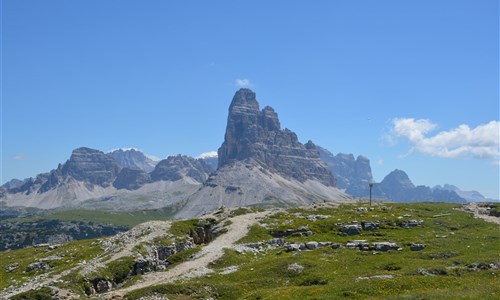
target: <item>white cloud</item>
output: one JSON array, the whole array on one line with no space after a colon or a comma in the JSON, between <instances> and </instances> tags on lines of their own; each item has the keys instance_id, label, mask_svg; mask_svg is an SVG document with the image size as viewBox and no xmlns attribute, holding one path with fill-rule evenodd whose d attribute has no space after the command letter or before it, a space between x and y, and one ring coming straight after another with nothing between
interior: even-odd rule
<instances>
[{"instance_id":1,"label":"white cloud","mask_svg":"<svg viewBox=\"0 0 500 300\"><path fill-rule=\"evenodd\" d=\"M213 158L218 157L218 155L217 151L209 151L211 152L206 152L201 154L197 157L198 159Z\"/></svg>"},{"instance_id":2,"label":"white cloud","mask_svg":"<svg viewBox=\"0 0 500 300\"><path fill-rule=\"evenodd\" d=\"M437 125L425 119L416 120L412 118L399 118L391 120L393 127L391 131L391 135L396 138L406 138L413 146L408 153L419 152L439 157L453 158L458 157L473 157L483 159L490 159L497 160L500 156L500 121L494 121L471 128L467 125L463 124L455 128L448 131L443 131L431 136L426 135L435 129Z\"/></svg>"},{"instance_id":3,"label":"white cloud","mask_svg":"<svg viewBox=\"0 0 500 300\"><path fill-rule=\"evenodd\" d=\"M14 160L24 160L26 155L23 153L19 153L14 156Z\"/></svg>"},{"instance_id":4,"label":"white cloud","mask_svg":"<svg viewBox=\"0 0 500 300\"><path fill-rule=\"evenodd\" d=\"M252 82L251 84L250 80L246 79L236 79L235 82L238 87L243 88L247 88L252 87Z\"/></svg>"}]
</instances>

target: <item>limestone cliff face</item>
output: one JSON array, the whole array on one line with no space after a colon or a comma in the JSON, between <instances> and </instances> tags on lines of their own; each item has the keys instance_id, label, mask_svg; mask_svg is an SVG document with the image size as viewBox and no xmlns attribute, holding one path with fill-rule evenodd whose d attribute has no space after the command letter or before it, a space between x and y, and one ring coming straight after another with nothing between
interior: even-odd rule
<instances>
[{"instance_id":1,"label":"limestone cliff face","mask_svg":"<svg viewBox=\"0 0 500 300\"><path fill-rule=\"evenodd\" d=\"M162 180L171 181L176 181L186 177L189 177L197 182L202 183L206 180L212 171L212 170L203 160L181 155L169 156L168 158L161 161L157 164L153 172L150 173L152 181L158 181Z\"/></svg>"},{"instance_id":2,"label":"limestone cliff face","mask_svg":"<svg viewBox=\"0 0 500 300\"><path fill-rule=\"evenodd\" d=\"M317 146L321 157L330 168L331 172L335 176L338 188L343 189L350 195L361 197L366 197L369 193L369 182L373 179L370 162L366 157L360 155L355 159L353 154L338 153L337 155L333 155L331 152L324 148Z\"/></svg>"},{"instance_id":3,"label":"limestone cliff face","mask_svg":"<svg viewBox=\"0 0 500 300\"><path fill-rule=\"evenodd\" d=\"M299 142L296 134L288 129L282 129L277 114L274 109L268 106L260 110L255 93L248 89L241 89L234 96L230 106L224 142L218 150L219 168L237 161L243 161L248 159L256 161L265 168L278 173L283 176L303 182L309 179L318 181L327 186L335 186L335 180L328 167L320 157L315 145L310 141L305 145Z\"/></svg>"},{"instance_id":4,"label":"limestone cliff face","mask_svg":"<svg viewBox=\"0 0 500 300\"><path fill-rule=\"evenodd\" d=\"M106 187L111 185L122 168L114 159L106 155L101 151L83 147L73 150L71 157L64 165L62 168L62 172L63 176L70 176L77 180Z\"/></svg>"},{"instance_id":5,"label":"limestone cliff face","mask_svg":"<svg viewBox=\"0 0 500 300\"><path fill-rule=\"evenodd\" d=\"M140 151L136 150L134 148L125 150L121 149L115 150L106 154L119 163L122 167L134 170L141 170L148 173L154 170L155 167L158 162L148 158L145 154Z\"/></svg>"}]
</instances>

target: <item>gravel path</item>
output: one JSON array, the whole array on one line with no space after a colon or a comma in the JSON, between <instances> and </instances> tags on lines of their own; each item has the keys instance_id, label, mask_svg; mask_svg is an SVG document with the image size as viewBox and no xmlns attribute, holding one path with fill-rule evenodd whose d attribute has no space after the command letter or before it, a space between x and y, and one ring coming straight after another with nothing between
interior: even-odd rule
<instances>
[{"instance_id":1,"label":"gravel path","mask_svg":"<svg viewBox=\"0 0 500 300\"><path fill-rule=\"evenodd\" d=\"M477 204L479 203L469 203L462 206L462 210L468 212L473 213L474 217L483 219L483 220L500 225L500 219L499 217L491 216L489 214L489 210L486 209L486 207L482 207Z\"/></svg>"},{"instance_id":2,"label":"gravel path","mask_svg":"<svg viewBox=\"0 0 500 300\"><path fill-rule=\"evenodd\" d=\"M141 281L129 287L113 291L102 295L101 299L115 299L123 297L127 293L134 290L154 285L173 282L177 280L202 276L212 272L207 266L211 262L216 260L223 256L225 248L229 248L237 241L247 235L249 227L257 223L259 218L266 216L269 212L259 212L238 216L231 218L232 224L228 226L228 231L217 238L209 244L203 247L193 260L184 262L164 272L160 272L150 273L143 276Z\"/></svg>"}]
</instances>

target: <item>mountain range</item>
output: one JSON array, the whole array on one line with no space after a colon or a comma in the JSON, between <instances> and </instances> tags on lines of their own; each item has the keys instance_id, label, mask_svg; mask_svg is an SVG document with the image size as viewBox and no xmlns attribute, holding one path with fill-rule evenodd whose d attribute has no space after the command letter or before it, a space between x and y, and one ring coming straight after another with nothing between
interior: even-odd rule
<instances>
[{"instance_id":1,"label":"mountain range","mask_svg":"<svg viewBox=\"0 0 500 300\"><path fill-rule=\"evenodd\" d=\"M182 155L172 156L160 161L153 160L136 149L119 149L108 153L84 147L75 149L68 160L53 170L24 180L13 179L0 187L0 199L6 206L28 206L41 208L78 207L83 208L125 210L129 209L171 207L177 212L177 217L192 217L225 206L229 207L248 206L289 206L316 202L337 201L352 201L354 197L369 197L369 183L373 181L370 163L367 157L340 153L334 154L310 141L302 145L295 133L288 129L282 129L277 113L269 106L260 109L255 93L248 89L240 89L234 96L230 104L224 141L217 152L197 159ZM429 201L453 202L480 201L486 198L477 192L465 192L451 185L437 186L433 188L414 185L404 171L396 170L389 174L379 183L374 184L373 197L400 202Z\"/></svg>"}]
</instances>

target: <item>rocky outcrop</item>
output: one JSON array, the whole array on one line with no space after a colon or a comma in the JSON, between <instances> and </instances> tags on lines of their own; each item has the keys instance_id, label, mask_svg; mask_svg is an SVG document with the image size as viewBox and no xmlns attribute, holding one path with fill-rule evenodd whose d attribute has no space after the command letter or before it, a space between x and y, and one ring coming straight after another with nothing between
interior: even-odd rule
<instances>
[{"instance_id":1,"label":"rocky outcrop","mask_svg":"<svg viewBox=\"0 0 500 300\"><path fill-rule=\"evenodd\" d=\"M280 175L303 182L309 179L318 181L327 186L334 186L335 180L328 167L321 159L315 145L310 141L305 145L299 142L296 134L288 129L282 129L277 114L272 107L267 106L261 111L254 92L248 89L240 89L234 96L230 106L224 142L218 150L219 168L237 161L242 161L250 159L259 163L265 168Z\"/></svg>"},{"instance_id":2,"label":"rocky outcrop","mask_svg":"<svg viewBox=\"0 0 500 300\"><path fill-rule=\"evenodd\" d=\"M127 168L134 170L141 170L147 173L153 171L155 167L158 162L151 159L145 155L141 151L135 150L134 148L125 150L121 149L115 150L106 154L111 157L119 163L122 167Z\"/></svg>"},{"instance_id":3,"label":"rocky outcrop","mask_svg":"<svg viewBox=\"0 0 500 300\"><path fill-rule=\"evenodd\" d=\"M64 165L62 168L62 174L70 176L77 180L105 187L109 186L112 184L122 167L112 158L100 151L84 147L74 149L70 158Z\"/></svg>"},{"instance_id":4,"label":"rocky outcrop","mask_svg":"<svg viewBox=\"0 0 500 300\"><path fill-rule=\"evenodd\" d=\"M355 159L353 154L338 153L336 156L326 149L321 147L317 146L320 156L328 166L336 179L337 187L345 190L348 194L359 197L366 197L369 193L369 182L373 179L370 162L366 157L360 155Z\"/></svg>"},{"instance_id":5,"label":"rocky outcrop","mask_svg":"<svg viewBox=\"0 0 500 300\"><path fill-rule=\"evenodd\" d=\"M188 177L200 183L204 182L208 177L212 170L203 160L181 155L169 156L168 158L161 161L157 164L153 172L150 173L152 181L158 181L162 180L171 181L176 181L186 177Z\"/></svg>"}]
</instances>

